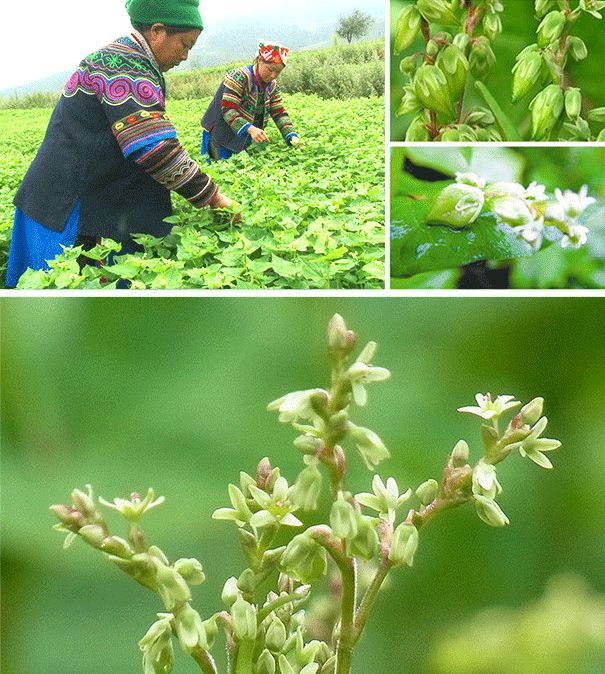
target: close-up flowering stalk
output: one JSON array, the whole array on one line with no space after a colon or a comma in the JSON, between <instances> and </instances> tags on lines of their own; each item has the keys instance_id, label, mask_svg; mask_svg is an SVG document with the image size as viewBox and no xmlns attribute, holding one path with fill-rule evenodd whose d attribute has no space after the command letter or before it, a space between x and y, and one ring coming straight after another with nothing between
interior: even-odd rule
<instances>
[{"instance_id":1,"label":"close-up flowering stalk","mask_svg":"<svg viewBox=\"0 0 605 674\"><path fill-rule=\"evenodd\" d=\"M390 573L413 569L425 535L424 528L435 517L460 506L472 505L481 520L494 528L510 524L501 504L504 491L498 471L501 463L516 453L543 468L553 468L546 454L560 447L560 441L543 437L548 421L543 415L544 399L536 398L524 405L512 395L476 394L476 405L459 407L459 412L480 419L480 445L472 452L469 442L452 438L440 478L428 477L415 486L403 483L381 467L391 454L376 431L357 425L352 419L367 405L370 385L390 380L390 371L374 363L377 346L372 340L358 352L357 336L337 313L329 323L327 339L331 374L329 384L285 394L268 404L268 411L277 413L279 422L291 425L296 434L293 447L303 456L299 476L289 481L268 457L261 460L253 474L241 471L238 482L227 487L230 506L214 510L213 519L233 527L246 564L239 574L226 579L221 595L224 609L213 613L195 608L192 589L207 579L200 560L184 557L172 562L158 546L149 544L141 524L164 500L149 489L144 499L134 492L130 498L96 499L92 489L72 491L72 504L50 506L69 545L79 538L141 585L159 596L161 610L139 642L144 674L169 674L177 667L175 645L206 674L223 671L210 652L222 629L227 651L226 674L352 674L355 652L374 610L381 605L380 593ZM534 183L528 189L492 184L491 198L516 197L534 205L542 203L543 191ZM557 194L558 204L566 218L575 218L586 204L587 195ZM370 489L355 494L351 491L350 472L365 465L370 470ZM126 521L125 539L113 534L100 507L115 511ZM490 189L474 174L460 174L459 187L481 191ZM326 576L330 594L329 610L311 601L325 589ZM437 12L440 4L427 0L420 7ZM330 489L323 489L325 474Z\"/></svg>"}]
</instances>

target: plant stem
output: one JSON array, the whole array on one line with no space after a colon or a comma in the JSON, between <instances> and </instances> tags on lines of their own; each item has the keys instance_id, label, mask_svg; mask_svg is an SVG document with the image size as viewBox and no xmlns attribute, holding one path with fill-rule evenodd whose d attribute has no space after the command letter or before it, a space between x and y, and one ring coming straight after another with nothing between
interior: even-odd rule
<instances>
[{"instance_id":1,"label":"plant stem","mask_svg":"<svg viewBox=\"0 0 605 674\"><path fill-rule=\"evenodd\" d=\"M388 557L384 557L369 588L366 592L361 603L355 620L354 629L353 645L355 645L362 635L364 629L370 614L374 606L383 583L392 567L392 563L389 561Z\"/></svg>"},{"instance_id":2,"label":"plant stem","mask_svg":"<svg viewBox=\"0 0 605 674\"><path fill-rule=\"evenodd\" d=\"M253 655L255 644L255 640L245 639L239 642L239 646L236 658L235 670L234 674L252 674L253 672L252 667Z\"/></svg>"},{"instance_id":3,"label":"plant stem","mask_svg":"<svg viewBox=\"0 0 605 674\"><path fill-rule=\"evenodd\" d=\"M348 559L347 564L340 567L342 582L341 623L337 651L336 674L350 674L352 658L352 652L355 640L354 626L355 620L356 587L357 583L356 564L354 559Z\"/></svg>"},{"instance_id":4,"label":"plant stem","mask_svg":"<svg viewBox=\"0 0 605 674\"><path fill-rule=\"evenodd\" d=\"M211 655L206 651L200 648L194 650L191 654L192 657L195 661L200 667L201 671L207 674L219 674L215 663Z\"/></svg>"},{"instance_id":5,"label":"plant stem","mask_svg":"<svg viewBox=\"0 0 605 674\"><path fill-rule=\"evenodd\" d=\"M266 618L268 617L270 613L284 605L296 601L301 601L306 597L298 593L292 593L280 597L258 611L257 620L259 624Z\"/></svg>"}]
</instances>

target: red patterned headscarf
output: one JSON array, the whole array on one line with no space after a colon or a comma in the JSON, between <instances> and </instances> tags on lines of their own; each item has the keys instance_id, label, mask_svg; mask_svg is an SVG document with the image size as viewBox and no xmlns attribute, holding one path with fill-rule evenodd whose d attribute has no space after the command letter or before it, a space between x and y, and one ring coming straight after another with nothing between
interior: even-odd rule
<instances>
[{"instance_id":1,"label":"red patterned headscarf","mask_svg":"<svg viewBox=\"0 0 605 674\"><path fill-rule=\"evenodd\" d=\"M271 63L277 63L286 66L288 55L290 50L286 47L278 43L263 40L259 42L259 48L258 57L264 61Z\"/></svg>"}]
</instances>

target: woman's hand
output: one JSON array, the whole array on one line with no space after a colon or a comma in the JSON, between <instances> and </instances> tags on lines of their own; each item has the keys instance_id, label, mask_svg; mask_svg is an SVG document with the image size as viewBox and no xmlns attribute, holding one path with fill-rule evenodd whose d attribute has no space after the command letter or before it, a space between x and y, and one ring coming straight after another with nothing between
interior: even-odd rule
<instances>
[{"instance_id":1,"label":"woman's hand","mask_svg":"<svg viewBox=\"0 0 605 674\"><path fill-rule=\"evenodd\" d=\"M231 207L234 201L228 197L224 195L218 190L213 200L209 204L210 208L215 209L227 209Z\"/></svg>"},{"instance_id":2,"label":"woman's hand","mask_svg":"<svg viewBox=\"0 0 605 674\"><path fill-rule=\"evenodd\" d=\"M302 148L304 145L303 141L296 135L290 139L290 145L295 148Z\"/></svg>"},{"instance_id":3,"label":"woman's hand","mask_svg":"<svg viewBox=\"0 0 605 674\"><path fill-rule=\"evenodd\" d=\"M250 126L247 130L247 132L255 143L269 142L269 138L264 130L254 126Z\"/></svg>"}]
</instances>

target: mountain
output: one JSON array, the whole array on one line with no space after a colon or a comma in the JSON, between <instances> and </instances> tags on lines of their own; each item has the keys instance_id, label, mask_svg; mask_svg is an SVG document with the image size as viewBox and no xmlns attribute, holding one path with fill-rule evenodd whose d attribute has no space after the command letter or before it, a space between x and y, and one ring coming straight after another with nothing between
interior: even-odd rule
<instances>
[{"instance_id":1,"label":"mountain","mask_svg":"<svg viewBox=\"0 0 605 674\"><path fill-rule=\"evenodd\" d=\"M364 39L384 37L384 6L382 0L358 0L352 7L349 0L331 0L330 4L322 0L305 0L297 5L285 7L285 3L270 13L267 19L260 20L257 13L216 22L206 27L186 62L174 70L186 70L193 67L213 66L252 58L256 52L258 38L274 39L285 44L294 51L328 46L332 43L339 17L358 9L374 18L369 34ZM63 71L52 76L10 89L0 90L0 96L25 95L38 92L59 92L73 71Z\"/></svg>"}]
</instances>

